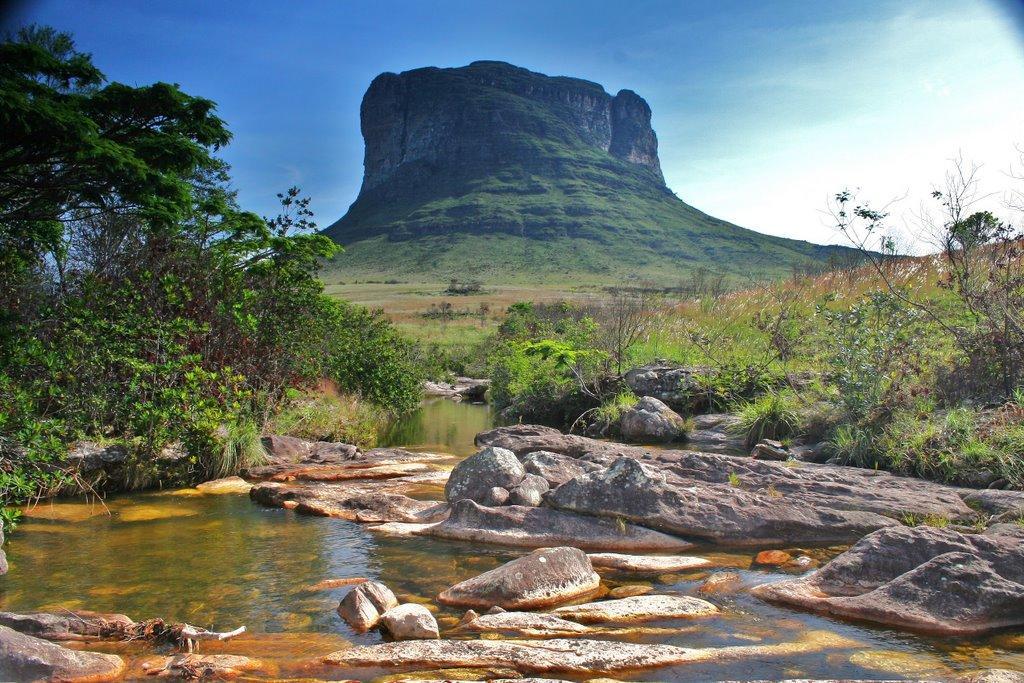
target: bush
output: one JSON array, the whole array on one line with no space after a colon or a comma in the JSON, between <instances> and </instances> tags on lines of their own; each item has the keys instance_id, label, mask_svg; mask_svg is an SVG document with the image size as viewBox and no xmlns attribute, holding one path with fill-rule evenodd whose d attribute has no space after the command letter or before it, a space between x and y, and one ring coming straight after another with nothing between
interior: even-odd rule
<instances>
[{"instance_id":1,"label":"bush","mask_svg":"<svg viewBox=\"0 0 1024 683\"><path fill-rule=\"evenodd\" d=\"M739 419L738 428L745 434L746 446L751 447L763 439L784 439L798 434L801 421L797 397L790 391L779 391L767 393L742 405L737 412Z\"/></svg>"},{"instance_id":2,"label":"bush","mask_svg":"<svg viewBox=\"0 0 1024 683\"><path fill-rule=\"evenodd\" d=\"M214 450L212 459L207 468L211 476L219 478L231 475L248 468L267 463L268 455L262 444L262 431L251 419L230 423L224 429L220 440L221 446L219 451Z\"/></svg>"},{"instance_id":3,"label":"bush","mask_svg":"<svg viewBox=\"0 0 1024 683\"><path fill-rule=\"evenodd\" d=\"M269 432L318 441L335 441L349 443L364 447L375 446L386 419L382 410L351 395L331 393L294 396L271 418L267 428Z\"/></svg>"}]
</instances>

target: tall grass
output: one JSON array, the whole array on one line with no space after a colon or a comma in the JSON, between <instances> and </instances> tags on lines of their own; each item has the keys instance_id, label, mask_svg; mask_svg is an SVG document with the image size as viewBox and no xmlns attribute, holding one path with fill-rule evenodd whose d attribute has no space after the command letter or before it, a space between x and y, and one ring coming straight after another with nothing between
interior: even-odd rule
<instances>
[{"instance_id":1,"label":"tall grass","mask_svg":"<svg viewBox=\"0 0 1024 683\"><path fill-rule=\"evenodd\" d=\"M267 463L268 455L262 444L262 435L260 430L252 420L240 420L226 426L219 451L214 451L208 468L213 477L224 477L236 474L245 469Z\"/></svg>"},{"instance_id":2,"label":"tall grass","mask_svg":"<svg viewBox=\"0 0 1024 683\"><path fill-rule=\"evenodd\" d=\"M318 441L332 441L349 443L364 447L375 446L387 419L387 414L381 409L352 395L344 394L323 393L314 395L297 397L272 417L267 426L268 432Z\"/></svg>"},{"instance_id":3,"label":"tall grass","mask_svg":"<svg viewBox=\"0 0 1024 683\"><path fill-rule=\"evenodd\" d=\"M747 447L751 447L763 439L774 439L779 440L794 436L798 433L801 421L797 396L791 392L785 390L769 392L741 405L737 411L739 421L737 429L744 433Z\"/></svg>"}]
</instances>

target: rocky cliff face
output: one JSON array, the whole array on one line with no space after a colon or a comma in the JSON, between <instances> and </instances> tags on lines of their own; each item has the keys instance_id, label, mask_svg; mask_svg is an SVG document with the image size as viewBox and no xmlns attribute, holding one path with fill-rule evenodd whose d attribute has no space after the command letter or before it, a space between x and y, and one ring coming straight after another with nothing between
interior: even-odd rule
<instances>
[{"instance_id":1,"label":"rocky cliff face","mask_svg":"<svg viewBox=\"0 0 1024 683\"><path fill-rule=\"evenodd\" d=\"M675 279L699 267L743 277L785 275L793 266L826 259L834 249L759 234L704 214L681 200L664 184L649 104L628 89L612 96L596 83L570 77L551 77L501 62L475 62L462 68L426 68L375 77L361 104L361 129L365 141L364 176L360 194L345 216L324 231L347 249L331 266L351 277L439 278L474 277L491 281L581 277L606 283L639 276Z\"/></svg>"},{"instance_id":2,"label":"rocky cliff face","mask_svg":"<svg viewBox=\"0 0 1024 683\"><path fill-rule=\"evenodd\" d=\"M478 62L456 69L423 68L398 74L384 73L375 78L364 96L361 108L361 130L366 143L362 195L391 181L400 170L420 169L412 175L425 181L438 170L461 173L467 166L498 168L505 161L517 161L527 154L538 156L534 142L547 139L570 146L582 144L648 169L662 182L656 136L651 126L651 111L646 102L632 91L623 90L613 97L597 84L574 78L550 77L500 62ZM541 166L545 161L542 157L531 159Z\"/></svg>"}]
</instances>

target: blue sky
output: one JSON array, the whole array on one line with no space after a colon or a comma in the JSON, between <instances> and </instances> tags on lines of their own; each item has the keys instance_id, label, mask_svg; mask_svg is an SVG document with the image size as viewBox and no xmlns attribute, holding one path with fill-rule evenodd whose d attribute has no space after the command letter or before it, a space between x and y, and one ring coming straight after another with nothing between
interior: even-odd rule
<instances>
[{"instance_id":1,"label":"blue sky","mask_svg":"<svg viewBox=\"0 0 1024 683\"><path fill-rule=\"evenodd\" d=\"M111 79L138 85L160 80L180 83L188 92L216 100L235 137L225 151L244 205L265 214L274 211L274 193L296 183L312 196L319 224L326 225L342 215L357 194L363 166L358 110L363 92L376 73L428 66L460 66L478 59L499 59L552 75L570 75L597 81L611 92L630 87L650 101L667 183L680 197L707 212L757 230L821 242L841 241L820 215L828 194L849 185L881 201L908 194L907 207L942 178L948 160L960 152L981 163L994 190L1003 186L1017 145L1024 144L1024 41L1020 0L844 0L772 2L543 1L475 2L261 2L46 0L20 3L5 23L42 22L70 32Z\"/></svg>"}]
</instances>

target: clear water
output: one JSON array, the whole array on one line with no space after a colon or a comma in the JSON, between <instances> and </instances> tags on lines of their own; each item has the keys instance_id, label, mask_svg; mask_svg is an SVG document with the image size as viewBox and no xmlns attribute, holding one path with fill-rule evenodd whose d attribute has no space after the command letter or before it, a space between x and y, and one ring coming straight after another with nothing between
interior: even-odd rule
<instances>
[{"instance_id":1,"label":"clear water","mask_svg":"<svg viewBox=\"0 0 1024 683\"><path fill-rule=\"evenodd\" d=\"M353 675L371 677L385 672L346 672L321 666L319 657L350 645L379 642L378 634L355 635L334 612L346 589L311 591L309 587L324 579L361 576L384 581L405 601L425 602L437 614L442 630L452 627L462 613L435 604L434 597L446 587L515 557L520 553L495 547L427 539L400 539L378 536L353 523L257 506L244 495L198 495L188 490L115 497L102 504L62 502L37 506L8 544L11 572L0 579L0 609L12 611L79 609L120 612L139 620L157 616L225 631L244 623L251 633L223 644L204 644L202 652L226 652L257 657L266 663L265 676L340 679ZM638 639L693 647L764 644L796 640L815 630L831 631L857 642L853 647L777 659L750 660L663 669L619 678L685 681L791 678L939 678L978 668L1024 669L1024 630L1006 632L980 639L935 639L833 620L771 606L742 593L708 598L723 610L720 617L688 624L678 633ZM492 423L488 407L442 401L430 403L390 430L388 443L464 455L473 452L472 437ZM748 583L779 579L782 575L748 569L753 552L730 553L711 550L698 553L741 573ZM690 572L654 580L657 591L694 594L707 572ZM120 652L130 658L130 678L143 676L139 667L146 651L140 644L91 644L89 648ZM823 558L837 551L818 551Z\"/></svg>"}]
</instances>

